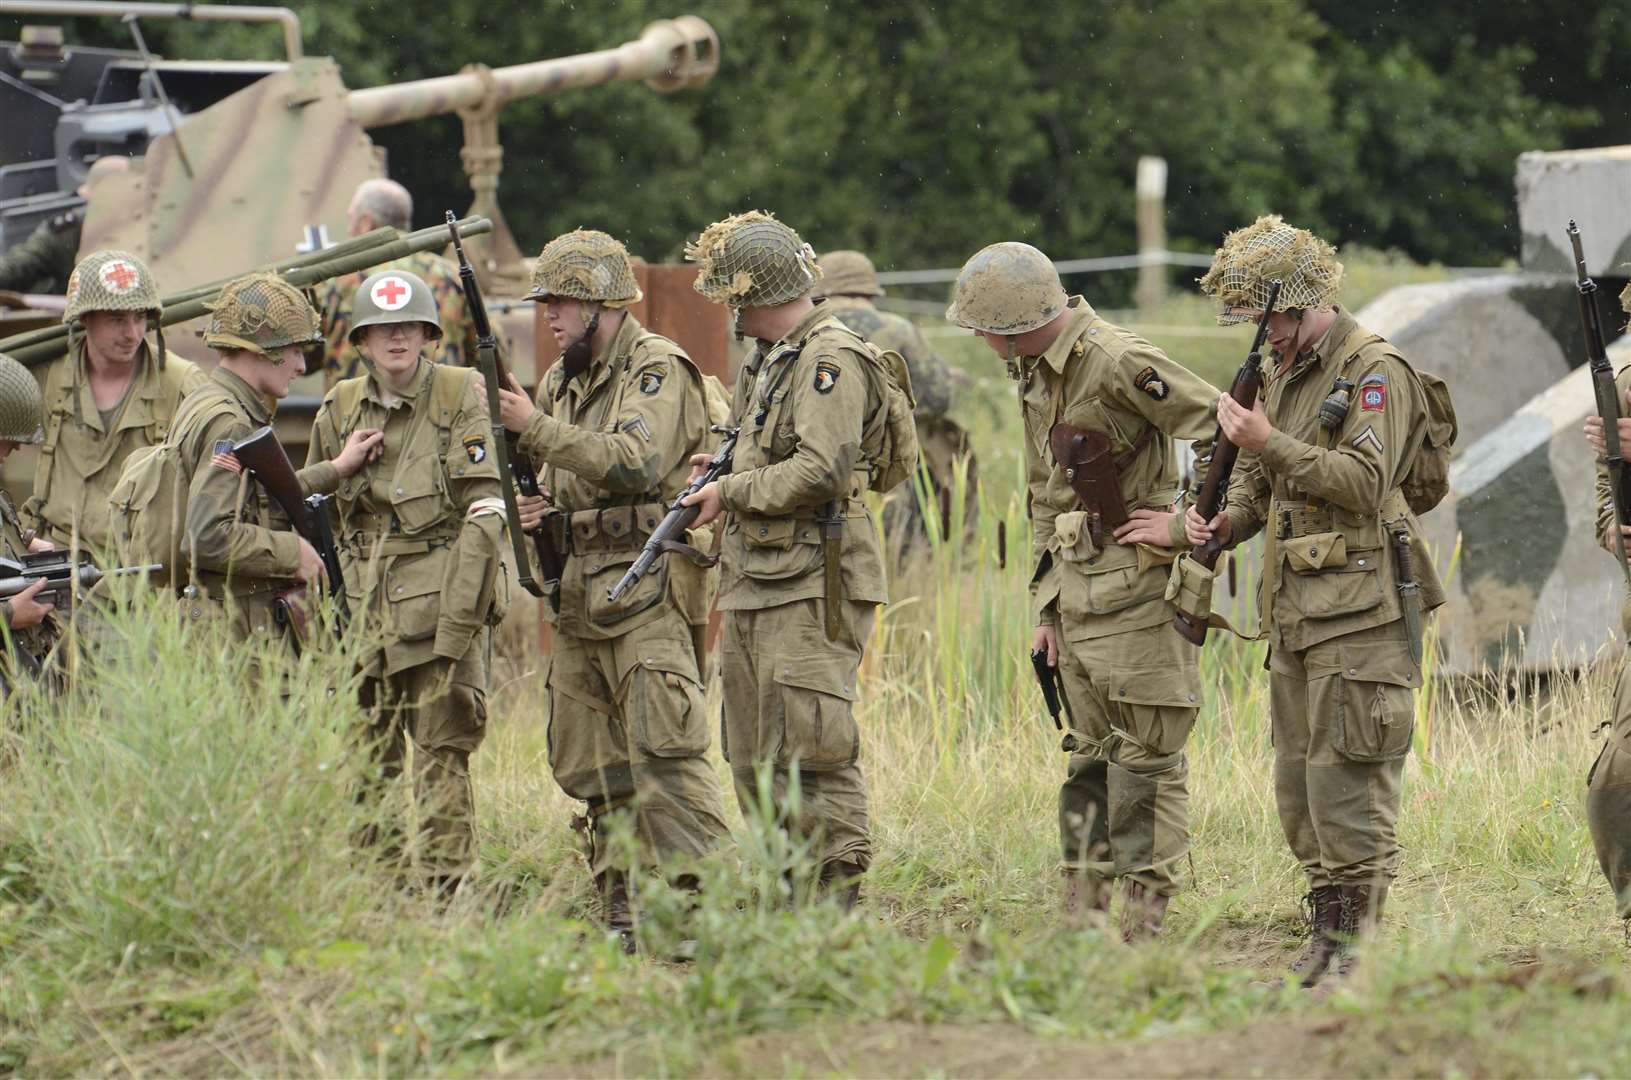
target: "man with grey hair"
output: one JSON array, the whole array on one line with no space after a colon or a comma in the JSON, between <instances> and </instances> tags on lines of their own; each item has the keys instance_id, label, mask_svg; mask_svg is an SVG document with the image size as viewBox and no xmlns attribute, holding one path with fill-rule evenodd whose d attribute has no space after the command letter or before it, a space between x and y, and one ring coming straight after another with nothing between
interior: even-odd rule
<instances>
[{"instance_id":1,"label":"man with grey hair","mask_svg":"<svg viewBox=\"0 0 1631 1080\"><path fill-rule=\"evenodd\" d=\"M366 272L372 273L388 268L409 272L426 283L434 297L444 334L430 355L437 362L463 366L475 356L475 331L467 313L459 286L457 266L432 252L420 252ZM360 373L361 356L349 340L351 325L351 301L366 273L360 272L330 280L319 293L319 306L326 342L324 382L328 387ZM406 231L412 225L413 197L403 185L387 178L372 178L357 186L347 212L347 234L352 238L384 226Z\"/></svg>"}]
</instances>

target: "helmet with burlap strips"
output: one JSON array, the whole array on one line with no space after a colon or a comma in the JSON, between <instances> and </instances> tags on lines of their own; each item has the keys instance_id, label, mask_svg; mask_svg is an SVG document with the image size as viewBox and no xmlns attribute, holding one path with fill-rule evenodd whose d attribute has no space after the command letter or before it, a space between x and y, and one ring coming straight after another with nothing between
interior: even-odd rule
<instances>
[{"instance_id":1,"label":"helmet with burlap strips","mask_svg":"<svg viewBox=\"0 0 1631 1080\"><path fill-rule=\"evenodd\" d=\"M946 318L954 324L974 330L1003 335L1023 334L1047 324L1063 312L1068 300L1056 268L1045 254L1033 246L1018 242L1001 242L980 249L964 265L958 275Z\"/></svg>"},{"instance_id":2,"label":"helmet with burlap strips","mask_svg":"<svg viewBox=\"0 0 1631 1080\"><path fill-rule=\"evenodd\" d=\"M1620 301L1623 309L1627 314L1631 314L1631 283L1628 283L1620 295Z\"/></svg>"},{"instance_id":3,"label":"helmet with burlap strips","mask_svg":"<svg viewBox=\"0 0 1631 1080\"><path fill-rule=\"evenodd\" d=\"M580 228L552 239L542 250L534 266L528 300L543 301L553 296L596 302L610 308L623 308L639 302L644 297L636 282L632 263L624 245L605 232Z\"/></svg>"},{"instance_id":4,"label":"helmet with burlap strips","mask_svg":"<svg viewBox=\"0 0 1631 1080\"><path fill-rule=\"evenodd\" d=\"M874 264L863 252L852 250L834 250L820 256L817 262L821 272L821 281L815 292L824 296L866 296L873 297L885 295L885 291L879 282Z\"/></svg>"},{"instance_id":5,"label":"helmet with burlap strips","mask_svg":"<svg viewBox=\"0 0 1631 1080\"><path fill-rule=\"evenodd\" d=\"M1266 305L1272 281L1279 279L1283 284L1274 308L1278 311L1299 310L1323 306L1334 300L1344 270L1333 247L1309 231L1285 224L1278 215L1265 215L1247 227L1230 232L1215 253L1211 267L1198 281L1204 292L1217 298L1224 305L1216 320L1221 326L1252 320Z\"/></svg>"},{"instance_id":6,"label":"helmet with burlap strips","mask_svg":"<svg viewBox=\"0 0 1631 1080\"><path fill-rule=\"evenodd\" d=\"M387 269L372 274L358 287L353 299L352 312L353 319L349 335L351 343L356 344L362 330L369 326L413 322L425 323L428 340L439 341L443 335L439 320L439 308L429 286L419 277L403 270Z\"/></svg>"},{"instance_id":7,"label":"helmet with burlap strips","mask_svg":"<svg viewBox=\"0 0 1631 1080\"><path fill-rule=\"evenodd\" d=\"M20 362L0 352L0 439L26 444L39 442L43 434L41 430L42 398L40 387L34 376Z\"/></svg>"},{"instance_id":8,"label":"helmet with burlap strips","mask_svg":"<svg viewBox=\"0 0 1631 1080\"><path fill-rule=\"evenodd\" d=\"M821 274L812 249L791 228L765 212L751 211L713 223L685 251L686 258L699 264L701 270L692 287L712 302L738 308L769 306L789 302L809 293Z\"/></svg>"},{"instance_id":9,"label":"helmet with burlap strips","mask_svg":"<svg viewBox=\"0 0 1631 1080\"><path fill-rule=\"evenodd\" d=\"M66 289L66 306L62 320L66 324L78 323L83 314L90 311L144 311L156 323L162 313L162 305L156 282L149 268L136 256L120 250L100 250L88 255L78 263L70 275Z\"/></svg>"},{"instance_id":10,"label":"helmet with burlap strips","mask_svg":"<svg viewBox=\"0 0 1631 1080\"><path fill-rule=\"evenodd\" d=\"M233 280L221 289L215 300L205 306L213 313L203 338L207 346L219 349L243 349L266 356L289 345L307 345L323 341L317 313L301 291L275 273L255 273Z\"/></svg>"}]
</instances>

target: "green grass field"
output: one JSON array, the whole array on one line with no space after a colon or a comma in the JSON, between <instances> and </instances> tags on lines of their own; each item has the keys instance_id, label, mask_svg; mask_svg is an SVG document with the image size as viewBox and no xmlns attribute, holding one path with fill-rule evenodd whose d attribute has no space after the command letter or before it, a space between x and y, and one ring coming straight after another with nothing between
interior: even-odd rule
<instances>
[{"instance_id":1,"label":"green grass field","mask_svg":"<svg viewBox=\"0 0 1631 1080\"><path fill-rule=\"evenodd\" d=\"M1422 697L1401 822L1405 859L1384 930L1348 987L1322 1001L1284 986L1276 974L1300 944L1300 883L1273 814L1262 646L1216 637L1204 657L1208 697L1190 746L1194 843L1189 889L1175 901L1165 939L1139 948L1058 922L1054 799L1065 761L1029 676L1024 558L997 563L999 522L1012 555L1029 549L1017 479L999 408L977 432L986 485L977 521L911 564L879 624L862 677L863 762L872 790L877 859L857 915L782 903L782 871L808 868L800 850L758 823L733 819L739 845L706 868L699 909L655 884L642 888L644 956L625 958L595 925L593 891L546 763L544 704L525 611L505 633L489 736L475 760L481 852L477 874L449 908L409 893L349 839L377 813L355 803L354 710L345 657L305 660L282 680L250 677L250 657L150 610L128 614L98 635L102 660L64 703L25 693L8 701L0 803L0 1071L25 1074L614 1075L1623 1075L1631 1071L1624 935L1592 856L1581 805L1611 672L1553 680L1544 699L1502 683L1438 682ZM669 962L682 933L701 940L692 963Z\"/></svg>"}]
</instances>

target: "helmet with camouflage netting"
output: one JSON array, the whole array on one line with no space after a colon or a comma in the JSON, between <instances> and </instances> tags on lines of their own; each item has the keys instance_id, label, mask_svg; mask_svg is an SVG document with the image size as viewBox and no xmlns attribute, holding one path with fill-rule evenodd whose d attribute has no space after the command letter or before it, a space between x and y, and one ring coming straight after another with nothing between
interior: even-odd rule
<instances>
[{"instance_id":1,"label":"helmet with camouflage netting","mask_svg":"<svg viewBox=\"0 0 1631 1080\"><path fill-rule=\"evenodd\" d=\"M632 264L625 246L604 232L580 228L552 239L542 250L535 264L528 299L542 301L554 296L596 302L611 308L623 308L639 302L644 297L636 282Z\"/></svg>"},{"instance_id":2,"label":"helmet with camouflage netting","mask_svg":"<svg viewBox=\"0 0 1631 1080\"><path fill-rule=\"evenodd\" d=\"M307 345L323 341L317 314L303 293L294 286L274 273L255 273L233 280L221 289L214 301L205 306L213 313L203 339L208 346L218 349L242 349L268 356L274 351L289 345Z\"/></svg>"},{"instance_id":3,"label":"helmet with camouflage netting","mask_svg":"<svg viewBox=\"0 0 1631 1080\"><path fill-rule=\"evenodd\" d=\"M821 272L821 284L816 290L822 296L864 296L873 297L885 295L885 291L879 282L874 264L863 252L852 250L834 250L820 256L817 262Z\"/></svg>"},{"instance_id":4,"label":"helmet with camouflage netting","mask_svg":"<svg viewBox=\"0 0 1631 1080\"><path fill-rule=\"evenodd\" d=\"M982 248L966 262L958 274L946 318L955 324L973 330L1002 335L1022 334L1046 325L1063 311L1068 300L1056 268L1045 254L1031 245L1018 242L1002 242Z\"/></svg>"},{"instance_id":5,"label":"helmet with camouflage netting","mask_svg":"<svg viewBox=\"0 0 1631 1080\"><path fill-rule=\"evenodd\" d=\"M692 287L712 302L739 308L777 305L808 295L821 273L812 250L790 227L764 212L749 211L712 224L685 251L686 258L699 264L701 270Z\"/></svg>"},{"instance_id":6,"label":"helmet with camouflage netting","mask_svg":"<svg viewBox=\"0 0 1631 1080\"><path fill-rule=\"evenodd\" d=\"M0 439L26 444L37 443L42 436L41 426L42 398L39 384L27 368L10 356L0 353Z\"/></svg>"},{"instance_id":7,"label":"helmet with camouflage netting","mask_svg":"<svg viewBox=\"0 0 1631 1080\"><path fill-rule=\"evenodd\" d=\"M71 324L78 322L83 314L90 311L144 311L156 322L162 314L162 306L156 282L149 268L133 254L117 250L101 250L88 255L78 263L70 275L66 289L67 304L62 321Z\"/></svg>"},{"instance_id":8,"label":"helmet with camouflage netting","mask_svg":"<svg viewBox=\"0 0 1631 1080\"><path fill-rule=\"evenodd\" d=\"M1285 224L1278 215L1265 215L1247 227L1230 232L1215 253L1211 267L1199 281L1202 290L1220 300L1224 307L1216 319L1222 326L1251 320L1266 306L1271 282L1278 279L1283 284L1274 309L1278 311L1299 310L1323 306L1334 300L1344 270L1332 246L1308 231Z\"/></svg>"},{"instance_id":9,"label":"helmet with camouflage netting","mask_svg":"<svg viewBox=\"0 0 1631 1080\"><path fill-rule=\"evenodd\" d=\"M439 320L439 310L434 296L426 283L416 275L402 270L386 269L375 273L363 281L354 294L352 312L353 320L348 339L354 344L358 341L361 331L370 326L414 322L426 324L428 340L439 341L443 335Z\"/></svg>"}]
</instances>

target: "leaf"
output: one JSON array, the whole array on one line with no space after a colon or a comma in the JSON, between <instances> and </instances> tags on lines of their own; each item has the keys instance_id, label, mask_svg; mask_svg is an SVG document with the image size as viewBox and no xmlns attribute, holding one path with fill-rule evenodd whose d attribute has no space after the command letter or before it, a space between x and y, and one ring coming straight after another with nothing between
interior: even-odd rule
<instances>
[{"instance_id":1,"label":"leaf","mask_svg":"<svg viewBox=\"0 0 1631 1080\"><path fill-rule=\"evenodd\" d=\"M929 943L923 966L921 992L926 993L943 977L956 955L955 948L947 937L942 934L934 937Z\"/></svg>"}]
</instances>

